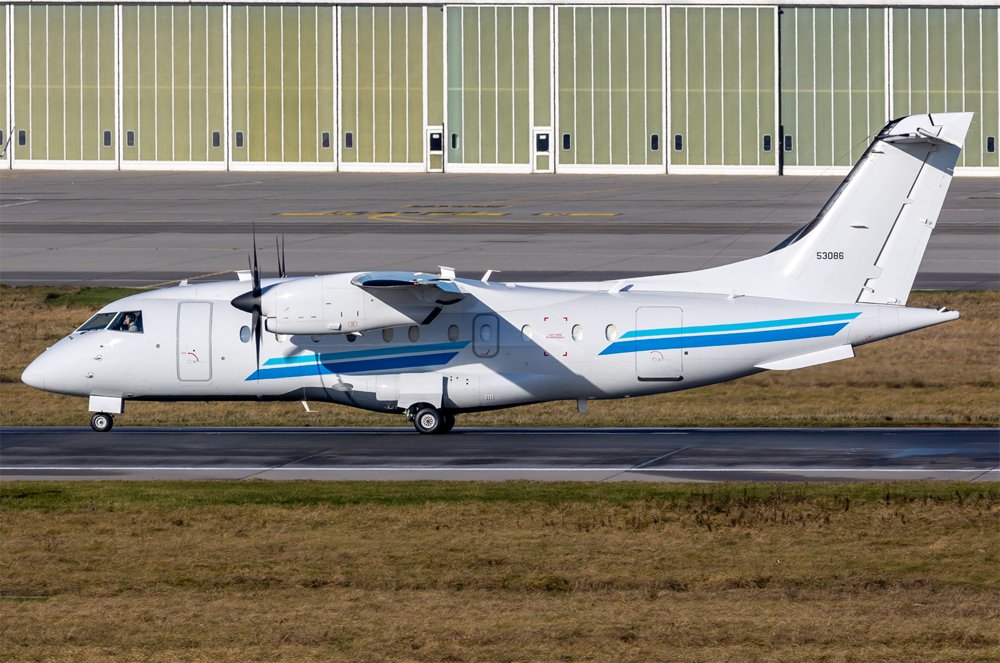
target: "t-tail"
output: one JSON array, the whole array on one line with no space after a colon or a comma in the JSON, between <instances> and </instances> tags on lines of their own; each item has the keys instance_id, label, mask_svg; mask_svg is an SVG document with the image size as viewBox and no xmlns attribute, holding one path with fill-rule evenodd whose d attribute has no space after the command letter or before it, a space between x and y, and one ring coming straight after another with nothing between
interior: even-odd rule
<instances>
[{"instance_id":1,"label":"t-tail","mask_svg":"<svg viewBox=\"0 0 1000 663\"><path fill-rule=\"evenodd\" d=\"M889 122L876 136L866 151L817 216L764 256L716 268L695 272L638 279L649 289L710 292L820 302L850 303L905 304L931 233L934 229L972 118L972 112L913 115Z\"/></svg>"}]
</instances>

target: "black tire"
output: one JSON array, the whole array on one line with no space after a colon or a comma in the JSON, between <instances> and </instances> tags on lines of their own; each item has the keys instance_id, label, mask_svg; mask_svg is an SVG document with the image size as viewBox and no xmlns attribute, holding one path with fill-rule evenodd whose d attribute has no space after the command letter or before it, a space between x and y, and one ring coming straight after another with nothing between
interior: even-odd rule
<instances>
[{"instance_id":1,"label":"black tire","mask_svg":"<svg viewBox=\"0 0 1000 663\"><path fill-rule=\"evenodd\" d=\"M433 434L439 432L444 424L445 418L441 411L431 406L425 406L418 409L413 419L413 423L416 430L422 434Z\"/></svg>"},{"instance_id":2,"label":"black tire","mask_svg":"<svg viewBox=\"0 0 1000 663\"><path fill-rule=\"evenodd\" d=\"M106 413L101 412L93 414L90 423L92 429L97 432L108 432L113 428L114 422L113 415Z\"/></svg>"},{"instance_id":3,"label":"black tire","mask_svg":"<svg viewBox=\"0 0 1000 663\"><path fill-rule=\"evenodd\" d=\"M449 412L443 412L443 421L441 427L436 432L439 434L449 433L454 427L456 423L456 418L454 414Z\"/></svg>"}]
</instances>

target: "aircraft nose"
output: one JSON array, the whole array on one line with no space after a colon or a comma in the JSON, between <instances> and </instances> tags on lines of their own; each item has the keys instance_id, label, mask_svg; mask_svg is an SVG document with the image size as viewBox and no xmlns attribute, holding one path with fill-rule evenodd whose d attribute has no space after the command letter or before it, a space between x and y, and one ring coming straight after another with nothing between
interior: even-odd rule
<instances>
[{"instance_id":1,"label":"aircraft nose","mask_svg":"<svg viewBox=\"0 0 1000 663\"><path fill-rule=\"evenodd\" d=\"M41 390L45 390L45 376L41 364L41 357L37 358L28 365L21 375L21 380L29 386Z\"/></svg>"}]
</instances>

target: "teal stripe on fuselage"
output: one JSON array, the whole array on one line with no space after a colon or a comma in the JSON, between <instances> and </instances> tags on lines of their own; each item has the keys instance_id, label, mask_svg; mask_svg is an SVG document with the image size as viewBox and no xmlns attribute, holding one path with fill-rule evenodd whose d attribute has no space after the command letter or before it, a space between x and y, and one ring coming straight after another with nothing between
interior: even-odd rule
<instances>
[{"instance_id":1,"label":"teal stripe on fuselage","mask_svg":"<svg viewBox=\"0 0 1000 663\"><path fill-rule=\"evenodd\" d=\"M274 367L306 363L329 362L344 360L368 358L427 352L458 351L468 346L468 341L461 342L415 345L403 345L346 352L326 353L318 356L314 354L296 355L297 356L271 358L264 362L263 367Z\"/></svg>"},{"instance_id":2,"label":"teal stripe on fuselage","mask_svg":"<svg viewBox=\"0 0 1000 663\"><path fill-rule=\"evenodd\" d=\"M604 349L599 355L621 354L657 350L732 346L826 337L839 333L849 323L842 322L829 324L766 330L759 330L731 333L665 337L646 339L635 339L613 343Z\"/></svg>"},{"instance_id":3,"label":"teal stripe on fuselage","mask_svg":"<svg viewBox=\"0 0 1000 663\"><path fill-rule=\"evenodd\" d=\"M630 331L621 336L621 340L683 334L689 334L774 328L816 323L821 323L853 320L861 314L861 312L854 312L850 313L835 314L740 323L736 323L641 330Z\"/></svg>"}]
</instances>

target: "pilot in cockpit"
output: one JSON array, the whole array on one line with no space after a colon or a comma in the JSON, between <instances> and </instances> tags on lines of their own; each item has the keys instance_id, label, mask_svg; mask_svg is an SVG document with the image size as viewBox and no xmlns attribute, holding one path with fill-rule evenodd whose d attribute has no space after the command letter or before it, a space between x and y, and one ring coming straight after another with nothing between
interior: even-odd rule
<instances>
[{"instance_id":1,"label":"pilot in cockpit","mask_svg":"<svg viewBox=\"0 0 1000 663\"><path fill-rule=\"evenodd\" d=\"M118 331L122 331L136 333L142 333L141 311L130 311L123 314L121 319L116 328Z\"/></svg>"}]
</instances>

